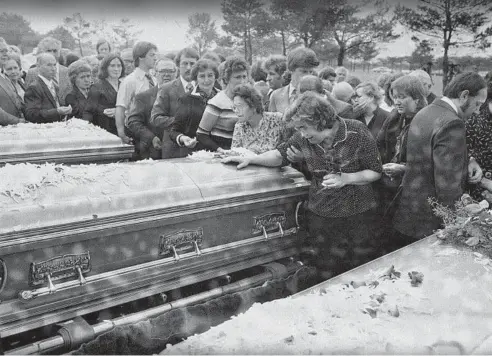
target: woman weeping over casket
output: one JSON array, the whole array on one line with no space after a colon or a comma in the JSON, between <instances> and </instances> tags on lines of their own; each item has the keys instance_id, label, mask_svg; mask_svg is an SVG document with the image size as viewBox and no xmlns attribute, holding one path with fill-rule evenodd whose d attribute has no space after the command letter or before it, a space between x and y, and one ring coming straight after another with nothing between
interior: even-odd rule
<instances>
[{"instance_id":1,"label":"woman weeping over casket","mask_svg":"<svg viewBox=\"0 0 492 356\"><path fill-rule=\"evenodd\" d=\"M241 169L251 164L274 167L288 165L293 146L302 152L306 165L312 176L307 205L307 225L310 237L309 241L315 252L315 263L319 270L321 279L330 278L371 260L379 255L379 244L375 237L376 225L376 199L371 183L376 181L381 177L382 167L375 141L367 127L359 121L344 119L337 116L333 108L325 98L314 92L305 92L299 97L285 114L285 121L297 131L289 140L275 149L253 157L229 157L224 159L223 163L234 162L238 163L237 169Z\"/></svg>"}]
</instances>

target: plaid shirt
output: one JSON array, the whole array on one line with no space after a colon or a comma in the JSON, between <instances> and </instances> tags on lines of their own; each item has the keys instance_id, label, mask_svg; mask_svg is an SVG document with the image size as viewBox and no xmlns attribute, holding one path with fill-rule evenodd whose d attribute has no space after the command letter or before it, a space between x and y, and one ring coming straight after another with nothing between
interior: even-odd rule
<instances>
[{"instance_id":1,"label":"plaid shirt","mask_svg":"<svg viewBox=\"0 0 492 356\"><path fill-rule=\"evenodd\" d=\"M309 192L308 208L314 213L321 216L332 218L347 217L364 212L377 206L372 184L358 185L347 185L339 189L326 189L322 186L323 176L329 173L353 173L368 169L380 173L382 172L382 165L375 141L367 127L359 121L339 118L340 125L335 137L332 150L324 150L318 145L313 145L297 131L288 141L277 147L283 158L283 166L290 163L287 159L287 148L293 146L301 150L308 169L313 175Z\"/></svg>"}]
</instances>

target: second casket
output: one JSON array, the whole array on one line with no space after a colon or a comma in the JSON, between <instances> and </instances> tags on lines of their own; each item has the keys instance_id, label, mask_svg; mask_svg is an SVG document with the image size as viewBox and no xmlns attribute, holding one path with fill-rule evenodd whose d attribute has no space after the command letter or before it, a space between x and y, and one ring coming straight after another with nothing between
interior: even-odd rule
<instances>
[{"instance_id":1,"label":"second casket","mask_svg":"<svg viewBox=\"0 0 492 356\"><path fill-rule=\"evenodd\" d=\"M309 184L300 173L290 167L268 168L253 166L240 170L213 160L205 162L186 158L166 161L147 161L80 166L16 164L0 168L0 333L3 337L169 290L181 284L190 284L216 276L218 272L229 273L294 255L300 252L302 238L297 221L297 213L301 202L307 198Z\"/></svg>"},{"instance_id":2,"label":"second casket","mask_svg":"<svg viewBox=\"0 0 492 356\"><path fill-rule=\"evenodd\" d=\"M0 166L10 163L20 163L24 162L37 163L51 162L56 163L94 163L123 161L131 158L134 150L132 145L123 144L120 138L86 121L78 119L72 119L67 121L42 124L24 123L0 127Z\"/></svg>"}]
</instances>

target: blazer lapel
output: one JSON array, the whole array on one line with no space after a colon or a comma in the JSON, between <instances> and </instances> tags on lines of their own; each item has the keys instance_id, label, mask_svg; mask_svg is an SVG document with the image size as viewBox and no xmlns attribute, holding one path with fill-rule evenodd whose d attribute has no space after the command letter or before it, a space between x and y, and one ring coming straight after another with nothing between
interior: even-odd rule
<instances>
[{"instance_id":1,"label":"blazer lapel","mask_svg":"<svg viewBox=\"0 0 492 356\"><path fill-rule=\"evenodd\" d=\"M181 79L179 77L174 81L173 85L176 89L178 98L179 97L182 96L184 93L185 95L185 89L182 84Z\"/></svg>"},{"instance_id":2,"label":"blazer lapel","mask_svg":"<svg viewBox=\"0 0 492 356\"><path fill-rule=\"evenodd\" d=\"M57 106L56 101L47 85L46 84L41 78L38 78L38 82L45 94L51 102L56 109Z\"/></svg>"},{"instance_id":3,"label":"blazer lapel","mask_svg":"<svg viewBox=\"0 0 492 356\"><path fill-rule=\"evenodd\" d=\"M22 104L20 99L12 83L6 78L0 75L0 85L2 88L7 94L17 108L20 109Z\"/></svg>"},{"instance_id":4,"label":"blazer lapel","mask_svg":"<svg viewBox=\"0 0 492 356\"><path fill-rule=\"evenodd\" d=\"M446 109L450 111L456 116L458 116L458 115L454 108L450 106L450 105L441 99L437 99L430 105L436 105L442 108Z\"/></svg>"}]
</instances>

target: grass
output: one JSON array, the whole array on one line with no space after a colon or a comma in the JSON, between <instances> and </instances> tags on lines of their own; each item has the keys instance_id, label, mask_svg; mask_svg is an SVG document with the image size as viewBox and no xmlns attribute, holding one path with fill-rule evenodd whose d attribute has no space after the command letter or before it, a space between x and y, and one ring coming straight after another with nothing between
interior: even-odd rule
<instances>
[{"instance_id":1,"label":"grass","mask_svg":"<svg viewBox=\"0 0 492 356\"><path fill-rule=\"evenodd\" d=\"M371 71L369 72L358 69L350 73L355 76L356 76L363 81L376 81L380 74L381 73L376 73ZM437 96L441 96L442 94L443 89L442 80L442 76L433 75L433 77L434 85L432 89L433 93L437 95Z\"/></svg>"}]
</instances>

